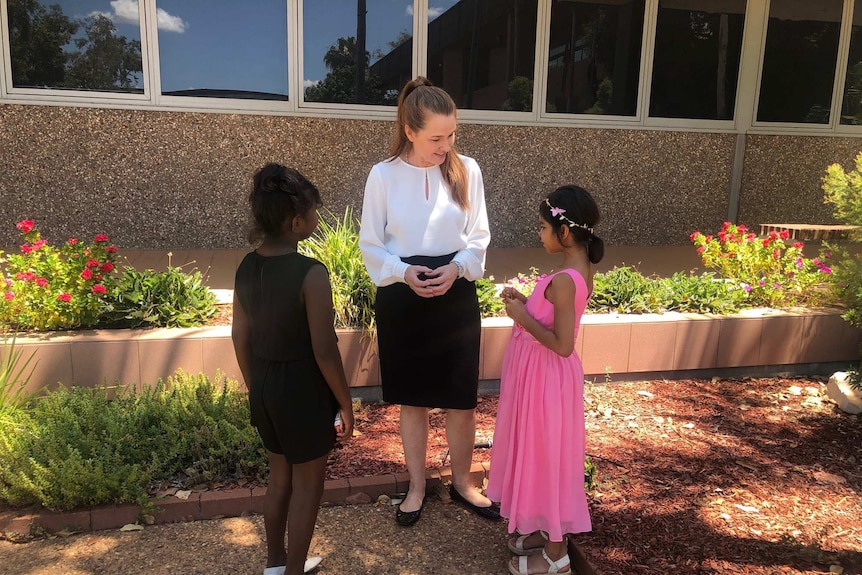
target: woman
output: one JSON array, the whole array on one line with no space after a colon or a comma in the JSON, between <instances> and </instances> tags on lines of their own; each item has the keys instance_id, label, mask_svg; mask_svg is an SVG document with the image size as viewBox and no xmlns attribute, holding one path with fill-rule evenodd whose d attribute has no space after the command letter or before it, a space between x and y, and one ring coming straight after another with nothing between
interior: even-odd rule
<instances>
[{"instance_id":1,"label":"woman","mask_svg":"<svg viewBox=\"0 0 862 575\"><path fill-rule=\"evenodd\" d=\"M359 244L367 270L378 288L375 306L384 401L401 405L400 420L402 442L410 480L408 493L396 511L396 522L410 526L419 519L425 500L426 452L429 408L446 408L446 434L449 447L453 479L450 496L485 518L499 519L499 508L472 486L469 475L475 438L475 409L477 402L479 351L481 324L474 281L482 277L490 236L485 205L482 175L476 161L455 152L456 106L449 95L420 76L406 85L399 96L395 137L387 160L372 167L365 188Z\"/></svg>"}]
</instances>

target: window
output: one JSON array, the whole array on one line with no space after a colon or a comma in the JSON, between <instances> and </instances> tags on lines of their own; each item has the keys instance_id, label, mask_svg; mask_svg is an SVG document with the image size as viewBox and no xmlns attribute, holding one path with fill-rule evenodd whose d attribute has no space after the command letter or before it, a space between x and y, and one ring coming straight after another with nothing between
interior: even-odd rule
<instances>
[{"instance_id":1,"label":"window","mask_svg":"<svg viewBox=\"0 0 862 575\"><path fill-rule=\"evenodd\" d=\"M841 124L862 125L862 0L857 0L854 10L849 53L843 98L841 118Z\"/></svg>"},{"instance_id":2,"label":"window","mask_svg":"<svg viewBox=\"0 0 862 575\"><path fill-rule=\"evenodd\" d=\"M309 102L348 103L386 105L394 106L401 87L412 78L413 28L412 2L389 0L306 0L303 5L303 74L304 100Z\"/></svg>"},{"instance_id":3,"label":"window","mask_svg":"<svg viewBox=\"0 0 862 575\"><path fill-rule=\"evenodd\" d=\"M843 0L819 0L815 2L801 2L797 0L772 0L770 4L766 43L763 58L757 120L765 122L781 122L829 124L843 4Z\"/></svg>"},{"instance_id":4,"label":"window","mask_svg":"<svg viewBox=\"0 0 862 575\"><path fill-rule=\"evenodd\" d=\"M433 83L443 88L452 96L459 108L487 110L532 111L538 0L429 0L427 75Z\"/></svg>"},{"instance_id":5,"label":"window","mask_svg":"<svg viewBox=\"0 0 862 575\"><path fill-rule=\"evenodd\" d=\"M638 87L645 7L645 0L563 1L552 3L548 64L547 111L560 113L635 116L637 111Z\"/></svg>"},{"instance_id":6,"label":"window","mask_svg":"<svg viewBox=\"0 0 862 575\"><path fill-rule=\"evenodd\" d=\"M161 88L162 95L273 100L288 100L287 17L285 0L245 0L241 2L230 0L156 0Z\"/></svg>"},{"instance_id":7,"label":"window","mask_svg":"<svg viewBox=\"0 0 862 575\"><path fill-rule=\"evenodd\" d=\"M116 0L109 2L90 0L7 0L12 81L13 88L52 89L128 93L144 93L139 0Z\"/></svg>"},{"instance_id":8,"label":"window","mask_svg":"<svg viewBox=\"0 0 862 575\"><path fill-rule=\"evenodd\" d=\"M733 119L742 44L746 0L725 0L710 4L695 0L659 0L650 101L650 116L655 117L727 120Z\"/></svg>"}]
</instances>

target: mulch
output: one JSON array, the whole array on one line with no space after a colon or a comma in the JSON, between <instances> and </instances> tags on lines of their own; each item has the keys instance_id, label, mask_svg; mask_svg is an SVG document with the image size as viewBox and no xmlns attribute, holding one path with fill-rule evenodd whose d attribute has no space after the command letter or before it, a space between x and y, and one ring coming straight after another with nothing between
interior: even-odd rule
<instances>
[{"instance_id":1,"label":"mulch","mask_svg":"<svg viewBox=\"0 0 862 575\"><path fill-rule=\"evenodd\" d=\"M732 574L750 575L836 573L862 575L862 418L842 413L825 396L826 378L715 378L711 380L651 381L586 385L585 396L587 411L587 453L597 468L596 484L589 494L594 531L575 537L599 575ZM404 471L395 405L363 405L356 414L358 435L333 453L327 474L330 479ZM427 463L432 468L448 464L442 411L432 411ZM478 444L492 437L497 397L483 397L477 410ZM489 449L476 449L473 461L489 461Z\"/></svg>"}]
</instances>

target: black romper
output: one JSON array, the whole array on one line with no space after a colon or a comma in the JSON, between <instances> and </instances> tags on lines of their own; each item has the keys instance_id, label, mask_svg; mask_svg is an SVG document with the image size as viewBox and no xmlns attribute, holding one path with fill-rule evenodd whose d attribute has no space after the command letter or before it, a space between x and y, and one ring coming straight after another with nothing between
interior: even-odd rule
<instances>
[{"instance_id":1,"label":"black romper","mask_svg":"<svg viewBox=\"0 0 862 575\"><path fill-rule=\"evenodd\" d=\"M275 453L283 454L289 463L304 463L320 457L332 450L336 440L333 422L338 406L334 395L325 380L314 357L305 305L301 297L302 284L311 267L322 263L297 253L266 257L253 251L245 256L236 272L235 287L237 297L251 324L252 369L251 380L248 384L251 421L258 431L266 448Z\"/></svg>"}]
</instances>

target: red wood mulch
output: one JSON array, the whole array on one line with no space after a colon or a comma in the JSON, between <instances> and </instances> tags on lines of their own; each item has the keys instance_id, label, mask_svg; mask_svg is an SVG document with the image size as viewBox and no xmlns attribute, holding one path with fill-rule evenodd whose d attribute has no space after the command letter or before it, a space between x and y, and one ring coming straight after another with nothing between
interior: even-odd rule
<instances>
[{"instance_id":1,"label":"red wood mulch","mask_svg":"<svg viewBox=\"0 0 862 575\"><path fill-rule=\"evenodd\" d=\"M862 418L841 413L825 396L824 379L747 378L740 380L681 380L588 385L585 394L587 413L587 452L598 468L596 488L590 493L593 532L575 537L600 575L733 574L757 575L830 573L862 574ZM358 436L334 453L328 472L329 479L403 471L396 406L364 405L357 414ZM433 413L427 465L436 468L444 464L446 450L442 413ZM497 397L483 397L478 409L478 441L492 437ZM489 449L476 449L474 461L489 460Z\"/></svg>"}]
</instances>

